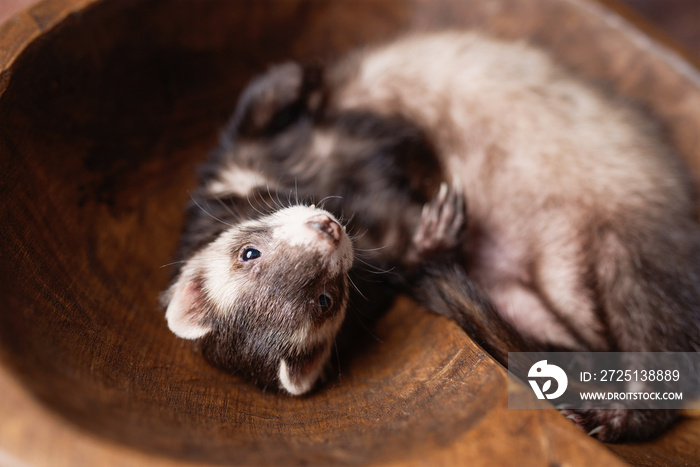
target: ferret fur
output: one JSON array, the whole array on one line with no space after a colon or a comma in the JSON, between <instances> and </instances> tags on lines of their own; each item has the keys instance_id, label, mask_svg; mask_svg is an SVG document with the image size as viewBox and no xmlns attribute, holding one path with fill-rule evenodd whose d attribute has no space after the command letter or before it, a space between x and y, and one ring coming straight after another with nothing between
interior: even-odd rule
<instances>
[{"instance_id":1,"label":"ferret fur","mask_svg":"<svg viewBox=\"0 0 700 467\"><path fill-rule=\"evenodd\" d=\"M504 364L509 350L697 351L700 347L700 235L695 194L687 171L654 124L635 107L574 76L541 51L523 42L506 42L470 32L448 32L414 36L358 52L325 69L289 63L272 68L247 86L220 144L202 170L199 191L193 197L180 251L183 263L164 299L171 329L181 337L201 340L206 357L261 384L296 394L312 389L340 324L321 330L309 319L304 324L309 345L300 347L292 372L286 360L294 333L282 319L258 322L234 300L225 304L219 288L239 288L224 295L261 293L259 307L273 317L290 302L317 298L318 286L269 293L277 280L271 272L258 283L221 283L231 267L230 246L250 222L267 226L301 200L321 204L333 219L343 219L354 239L355 264L350 268L346 252L332 282L347 274L358 289L341 286L338 317L359 308L382 309L402 290L431 310L454 319L478 342ZM650 437L667 427L676 417L671 411L592 411L576 412L576 422L605 440ZM272 260L266 267L294 272L307 267L308 257L295 251ZM177 298L195 289L197 307ZM362 280L368 268L390 272ZM210 276L191 273L204 268Z\"/></svg>"}]
</instances>

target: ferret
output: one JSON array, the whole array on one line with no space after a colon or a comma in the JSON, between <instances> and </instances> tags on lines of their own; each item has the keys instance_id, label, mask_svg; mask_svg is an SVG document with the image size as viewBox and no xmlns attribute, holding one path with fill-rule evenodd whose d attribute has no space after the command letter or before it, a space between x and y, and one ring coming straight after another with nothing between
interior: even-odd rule
<instances>
[{"instance_id":1,"label":"ferret","mask_svg":"<svg viewBox=\"0 0 700 467\"><path fill-rule=\"evenodd\" d=\"M509 42L474 32L453 31L409 36L390 43L357 51L329 66L288 63L275 66L248 84L218 145L201 171L199 186L188 207L174 280L162 299L169 328L181 338L197 340L207 360L261 385L299 396L313 389L326 367L334 342L350 315L381 313L398 293L407 293L429 310L450 317L504 365L509 351L558 350L585 351L697 351L700 347L700 239L695 192L687 171L657 125L635 106L579 78L527 42ZM675 420L676 412L658 410L591 410L569 412L570 419L602 440L643 439L659 434Z\"/></svg>"}]
</instances>

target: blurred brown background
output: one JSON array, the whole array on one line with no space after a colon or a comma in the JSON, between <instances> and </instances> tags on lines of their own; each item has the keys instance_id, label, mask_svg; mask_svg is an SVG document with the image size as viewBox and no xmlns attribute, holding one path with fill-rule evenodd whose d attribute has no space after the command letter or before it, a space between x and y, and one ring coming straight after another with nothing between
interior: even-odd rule
<instances>
[{"instance_id":1,"label":"blurred brown background","mask_svg":"<svg viewBox=\"0 0 700 467\"><path fill-rule=\"evenodd\" d=\"M617 0L639 14L647 21L659 29L677 43L696 56L700 56L700 1L694 0Z\"/></svg>"},{"instance_id":2,"label":"blurred brown background","mask_svg":"<svg viewBox=\"0 0 700 467\"><path fill-rule=\"evenodd\" d=\"M672 40L696 56L700 58L700 0L612 0L606 3L620 3L640 16L660 30ZM38 1L39 0L0 0L0 24L19 11Z\"/></svg>"}]
</instances>

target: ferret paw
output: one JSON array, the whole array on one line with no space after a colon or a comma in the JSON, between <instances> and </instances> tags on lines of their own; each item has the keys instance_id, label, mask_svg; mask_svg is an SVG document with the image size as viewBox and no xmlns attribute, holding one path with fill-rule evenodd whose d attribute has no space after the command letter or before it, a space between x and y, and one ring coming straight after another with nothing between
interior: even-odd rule
<instances>
[{"instance_id":1,"label":"ferret paw","mask_svg":"<svg viewBox=\"0 0 700 467\"><path fill-rule=\"evenodd\" d=\"M615 442L627 440L641 441L655 436L663 431L677 419L677 413L670 410L645 410L623 409L563 409L559 411L573 422L579 428L590 436L604 442Z\"/></svg>"},{"instance_id":2,"label":"ferret paw","mask_svg":"<svg viewBox=\"0 0 700 467\"><path fill-rule=\"evenodd\" d=\"M464 194L460 183L456 178L454 183L450 186L443 181L436 197L430 202L425 204L421 214L421 218L412 238L412 253L414 260L419 261L428 258L437 253L443 253L451 251L461 246L463 240L466 223L466 208Z\"/></svg>"}]
</instances>

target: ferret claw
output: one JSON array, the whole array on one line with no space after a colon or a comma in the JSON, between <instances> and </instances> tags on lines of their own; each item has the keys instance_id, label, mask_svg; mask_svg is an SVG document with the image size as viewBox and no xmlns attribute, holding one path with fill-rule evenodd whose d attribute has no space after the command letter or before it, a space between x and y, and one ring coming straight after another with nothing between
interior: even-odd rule
<instances>
[{"instance_id":1,"label":"ferret claw","mask_svg":"<svg viewBox=\"0 0 700 467\"><path fill-rule=\"evenodd\" d=\"M601 425L588 432L588 436L593 436L599 433L604 430L605 426Z\"/></svg>"},{"instance_id":2,"label":"ferret claw","mask_svg":"<svg viewBox=\"0 0 700 467\"><path fill-rule=\"evenodd\" d=\"M442 203L443 202L444 202L447 196L448 188L448 187L447 183L443 182L440 185L438 196L438 201Z\"/></svg>"}]
</instances>

